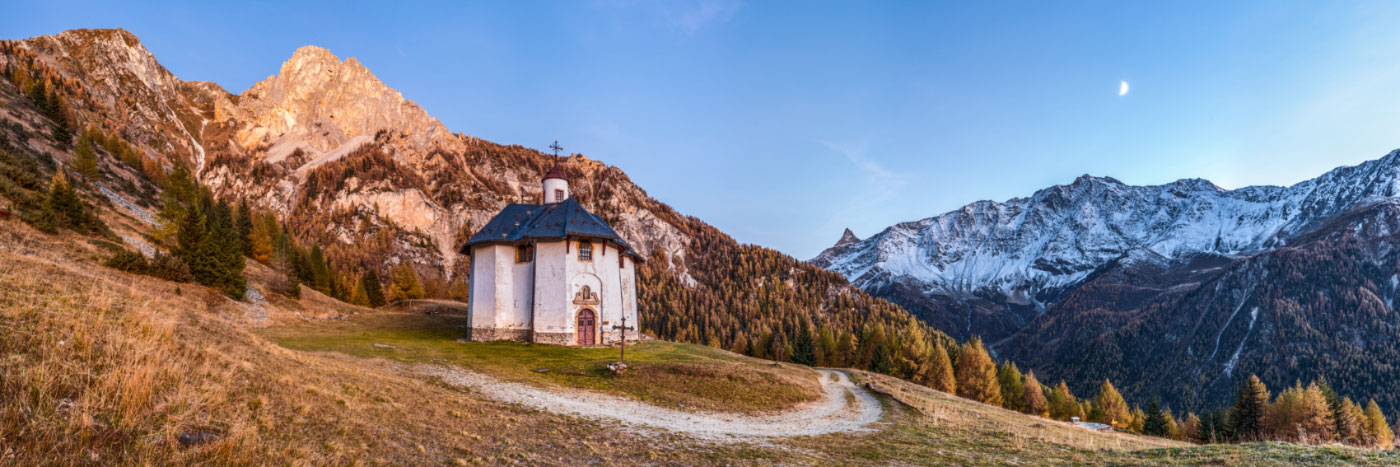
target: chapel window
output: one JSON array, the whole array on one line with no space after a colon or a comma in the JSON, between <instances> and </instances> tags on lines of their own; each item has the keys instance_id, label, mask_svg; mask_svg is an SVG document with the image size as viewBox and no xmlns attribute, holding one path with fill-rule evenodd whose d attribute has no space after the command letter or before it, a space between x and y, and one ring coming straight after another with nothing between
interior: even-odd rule
<instances>
[{"instance_id":1,"label":"chapel window","mask_svg":"<svg viewBox=\"0 0 1400 467\"><path fill-rule=\"evenodd\" d=\"M554 189L554 202L560 202L564 201L565 197L565 191L562 189Z\"/></svg>"},{"instance_id":2,"label":"chapel window","mask_svg":"<svg viewBox=\"0 0 1400 467\"><path fill-rule=\"evenodd\" d=\"M592 257L592 246L591 242L585 240L580 242L578 248L578 259L581 261L591 261Z\"/></svg>"},{"instance_id":3,"label":"chapel window","mask_svg":"<svg viewBox=\"0 0 1400 467\"><path fill-rule=\"evenodd\" d=\"M526 244L516 246L516 263L527 263L533 261L533 246Z\"/></svg>"}]
</instances>

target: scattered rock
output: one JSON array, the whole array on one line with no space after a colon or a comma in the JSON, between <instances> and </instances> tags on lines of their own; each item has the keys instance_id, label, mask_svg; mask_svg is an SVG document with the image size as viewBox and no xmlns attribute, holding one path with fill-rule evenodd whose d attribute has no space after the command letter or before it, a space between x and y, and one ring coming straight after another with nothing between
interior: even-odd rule
<instances>
[{"instance_id":1,"label":"scattered rock","mask_svg":"<svg viewBox=\"0 0 1400 467\"><path fill-rule=\"evenodd\" d=\"M395 349L396 347L391 345L381 344L376 343L372 345L377 348L390 349Z\"/></svg>"},{"instance_id":2,"label":"scattered rock","mask_svg":"<svg viewBox=\"0 0 1400 467\"><path fill-rule=\"evenodd\" d=\"M136 205L107 187L100 183L94 183L100 193L106 197L115 205L126 211L142 222L148 225L154 226L158 225L154 215L149 211Z\"/></svg>"},{"instance_id":3,"label":"scattered rock","mask_svg":"<svg viewBox=\"0 0 1400 467\"><path fill-rule=\"evenodd\" d=\"M148 258L154 258L158 250L154 246L140 238L135 236L124 234L119 234L125 243L133 246L145 256Z\"/></svg>"},{"instance_id":4,"label":"scattered rock","mask_svg":"<svg viewBox=\"0 0 1400 467\"><path fill-rule=\"evenodd\" d=\"M614 362L607 365L607 369L614 374L619 375L623 373L627 369L627 365L622 362Z\"/></svg>"},{"instance_id":5,"label":"scattered rock","mask_svg":"<svg viewBox=\"0 0 1400 467\"><path fill-rule=\"evenodd\" d=\"M1036 423L1031 426L1033 428L1045 428L1045 425L1041 423Z\"/></svg>"},{"instance_id":6,"label":"scattered rock","mask_svg":"<svg viewBox=\"0 0 1400 467\"><path fill-rule=\"evenodd\" d=\"M533 371L539 373L546 373L550 371L550 369L548 368L538 368L531 371Z\"/></svg>"},{"instance_id":7,"label":"scattered rock","mask_svg":"<svg viewBox=\"0 0 1400 467\"><path fill-rule=\"evenodd\" d=\"M193 433L189 433L181 434L178 438L179 443L185 447L189 447L219 440L222 438L218 434L207 432L195 432Z\"/></svg>"}]
</instances>

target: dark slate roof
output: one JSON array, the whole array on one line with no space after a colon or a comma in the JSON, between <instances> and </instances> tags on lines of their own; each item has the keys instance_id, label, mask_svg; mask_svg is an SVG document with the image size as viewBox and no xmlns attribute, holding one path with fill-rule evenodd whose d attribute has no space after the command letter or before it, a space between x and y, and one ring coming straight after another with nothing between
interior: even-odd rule
<instances>
[{"instance_id":1,"label":"dark slate roof","mask_svg":"<svg viewBox=\"0 0 1400 467\"><path fill-rule=\"evenodd\" d=\"M523 240L561 240L567 237L583 237L608 240L627 248L626 254L641 258L626 242L602 220L588 211L570 197L563 202L543 205L529 204L510 204L494 217L463 246L461 254L469 254L472 246L489 243L512 243Z\"/></svg>"}]
</instances>

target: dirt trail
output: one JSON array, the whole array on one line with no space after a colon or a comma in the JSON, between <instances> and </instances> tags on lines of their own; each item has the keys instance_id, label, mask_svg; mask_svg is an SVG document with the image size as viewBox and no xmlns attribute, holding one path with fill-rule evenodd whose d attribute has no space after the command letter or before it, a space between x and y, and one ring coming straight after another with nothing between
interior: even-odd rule
<instances>
[{"instance_id":1,"label":"dirt trail","mask_svg":"<svg viewBox=\"0 0 1400 467\"><path fill-rule=\"evenodd\" d=\"M661 429L718 442L750 442L767 438L815 435L837 432L872 430L866 427L879 420L883 410L880 401L866 389L854 385L843 372L817 369L825 395L821 400L807 403L793 409L769 415L755 416L708 412L690 412L659 407L623 397L584 391L550 390L524 384L508 382L457 367L418 365L413 370L425 375L435 376L454 386L471 388L492 399L556 413L595 420L616 421L627 427Z\"/></svg>"}]
</instances>

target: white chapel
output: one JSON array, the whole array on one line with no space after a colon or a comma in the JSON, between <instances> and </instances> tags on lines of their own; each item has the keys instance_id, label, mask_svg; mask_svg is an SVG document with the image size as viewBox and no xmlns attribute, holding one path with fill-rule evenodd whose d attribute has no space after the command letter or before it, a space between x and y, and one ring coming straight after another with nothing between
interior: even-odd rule
<instances>
[{"instance_id":1,"label":"white chapel","mask_svg":"<svg viewBox=\"0 0 1400 467\"><path fill-rule=\"evenodd\" d=\"M556 165L542 178L542 204L510 204L497 214L463 246L461 253L470 256L469 303L470 341L516 340L568 346L608 345L617 341L625 334L613 327L626 324L626 341L637 340L637 316L635 266L643 260L616 232L570 197L568 181L562 166Z\"/></svg>"}]
</instances>

